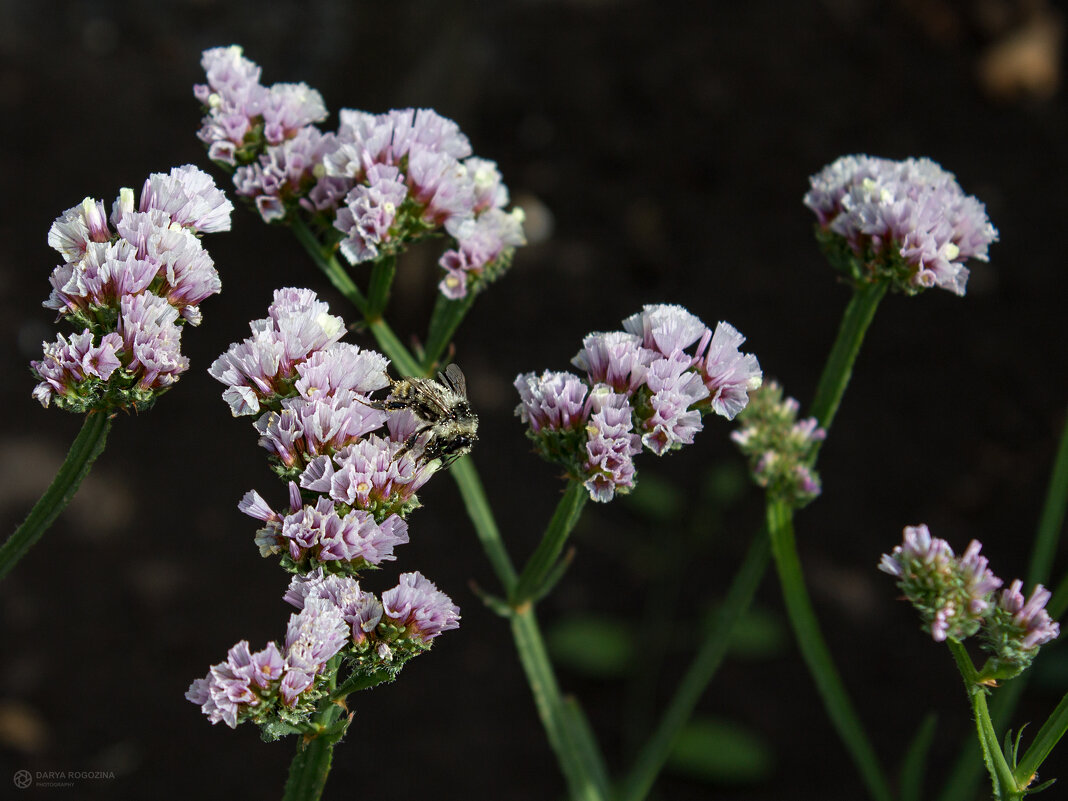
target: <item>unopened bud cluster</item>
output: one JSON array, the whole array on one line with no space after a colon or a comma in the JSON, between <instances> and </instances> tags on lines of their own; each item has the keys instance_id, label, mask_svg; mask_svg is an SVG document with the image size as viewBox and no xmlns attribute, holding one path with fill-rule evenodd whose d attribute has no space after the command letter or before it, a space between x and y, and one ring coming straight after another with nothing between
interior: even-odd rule
<instances>
[{"instance_id":1,"label":"unopened bud cluster","mask_svg":"<svg viewBox=\"0 0 1068 801\"><path fill-rule=\"evenodd\" d=\"M813 417L798 421L799 403L792 397L783 398L782 387L773 381L768 381L757 391L750 396L750 403L739 417L740 427L730 436L747 457L754 480L772 496L795 507L803 506L818 496L821 490L819 475L812 467L819 444L827 434Z\"/></svg>"},{"instance_id":2,"label":"unopened bud cluster","mask_svg":"<svg viewBox=\"0 0 1068 801\"><path fill-rule=\"evenodd\" d=\"M445 274L438 287L446 298L457 299L478 291L508 269L516 247L525 244L522 209L505 210L510 197L495 163L472 155L471 145L455 123L428 109L402 109L378 115L342 108L337 133L324 133L313 124L324 121L328 114L320 93L302 83L261 86L259 66L245 58L238 46L205 50L202 60L208 82L193 89L206 111L199 136L209 147L209 157L233 171L237 193L253 202L265 222L283 221L299 213L328 234L351 264L378 260L404 250L411 243L444 232L450 244L438 261Z\"/></svg>"},{"instance_id":3,"label":"unopened bud cluster","mask_svg":"<svg viewBox=\"0 0 1068 801\"><path fill-rule=\"evenodd\" d=\"M623 331L589 334L571 364L584 371L584 376L561 372L519 374L514 383L521 400L515 412L529 427L528 433L542 457L565 466L569 477L584 484L593 500L604 502L635 487L633 457L645 447L659 456L690 443L702 426L702 416L710 411L732 420L746 405L749 393L760 386L762 374L756 357L738 350L745 338L729 324L720 321L714 331L686 309L671 305L647 305L642 312L623 320Z\"/></svg>"},{"instance_id":4,"label":"unopened bud cluster","mask_svg":"<svg viewBox=\"0 0 1068 801\"><path fill-rule=\"evenodd\" d=\"M232 206L208 175L188 164L147 178L137 204L132 189L122 189L108 216L103 202L88 198L56 219L48 234L48 244L65 259L51 274L52 293L45 304L78 331L43 345L44 357L30 365L39 382L32 393L44 407L54 405L76 413L113 410L144 411L177 380L190 364L180 349L182 325L201 322L200 302L221 290L220 281L212 260L201 244L199 234L229 230Z\"/></svg>"},{"instance_id":5,"label":"unopened bud cluster","mask_svg":"<svg viewBox=\"0 0 1068 801\"><path fill-rule=\"evenodd\" d=\"M284 569L295 574L285 599L303 611L292 617L286 641L249 656L247 643L238 643L227 658L191 687L186 697L200 705L211 721L233 725L251 719L270 737L279 721L298 728L321 701L340 669L357 676L385 671L392 677L411 656L426 651L437 634L458 627L459 609L419 572L401 574L399 585L378 597L360 588L359 573L396 559L394 548L409 541L406 515L419 505L416 491L441 467L441 458L425 453L419 433L427 425L407 409L385 411L375 406L370 394L390 386L385 356L340 341L346 326L311 290L289 288L276 291L266 318L251 322L251 337L231 346L210 368L210 374L228 387L223 394L234 416L257 416L254 426L277 474L288 482L289 509L277 512L255 491L247 492L238 509L264 524L255 536L262 557L279 556Z\"/></svg>"},{"instance_id":6,"label":"unopened bud cluster","mask_svg":"<svg viewBox=\"0 0 1068 801\"><path fill-rule=\"evenodd\" d=\"M953 640L958 642L977 634L982 646L992 657L980 674L991 679L1010 678L1028 667L1042 645L1059 635L1059 624L1051 619L1044 607L1052 595L1041 585L1036 585L1028 599L1022 593L1022 581L1014 580L1009 587L997 592L1004 582L988 569L988 560L980 555L981 543L972 539L963 555L957 556L945 540L932 537L926 525L904 528L903 543L882 556L879 569L895 577L904 595L919 612L924 627L935 641Z\"/></svg>"},{"instance_id":7,"label":"unopened bud cluster","mask_svg":"<svg viewBox=\"0 0 1068 801\"><path fill-rule=\"evenodd\" d=\"M964 193L953 175L928 158L895 161L858 154L840 158L809 179L811 186L803 201L817 216L817 239L833 266L858 284L888 279L894 287L911 295L935 285L963 296L969 272L964 265L968 259L988 260L988 247L999 235L987 217L983 203Z\"/></svg>"}]
</instances>

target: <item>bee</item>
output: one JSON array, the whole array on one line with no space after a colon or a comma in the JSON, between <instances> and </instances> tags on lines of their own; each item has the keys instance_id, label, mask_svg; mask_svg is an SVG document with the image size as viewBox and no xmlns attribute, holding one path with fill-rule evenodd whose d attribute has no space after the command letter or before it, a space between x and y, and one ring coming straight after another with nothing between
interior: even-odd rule
<instances>
[{"instance_id":1,"label":"bee","mask_svg":"<svg viewBox=\"0 0 1068 801\"><path fill-rule=\"evenodd\" d=\"M418 449L427 461L440 460L440 468L445 468L470 451L477 440L478 417L474 412L467 397L465 376L456 364L450 364L437 378L406 378L395 381L391 379L391 390L389 396L383 400L367 402L370 407L386 411L408 410L423 424L405 441L405 449L415 449L419 440L423 443Z\"/></svg>"}]
</instances>

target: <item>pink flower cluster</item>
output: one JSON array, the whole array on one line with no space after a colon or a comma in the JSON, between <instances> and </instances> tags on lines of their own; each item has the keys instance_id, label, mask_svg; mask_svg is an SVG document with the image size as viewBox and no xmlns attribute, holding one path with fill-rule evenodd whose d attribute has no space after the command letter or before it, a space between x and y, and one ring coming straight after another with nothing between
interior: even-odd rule
<instances>
[{"instance_id":1,"label":"pink flower cluster","mask_svg":"<svg viewBox=\"0 0 1068 801\"><path fill-rule=\"evenodd\" d=\"M510 264L515 248L525 244L522 209L506 210L510 195L494 162L473 156L469 141L456 124L429 109L405 109L376 114L342 108L337 133L324 133L314 125L328 116L320 94L304 84L276 84L268 89L260 84L260 67L245 58L239 46L205 50L202 60L208 82L193 89L206 111L199 134L213 160L235 169L234 180L238 195L251 199L265 222L284 221L292 214L303 213L338 231L340 251L352 265L394 255L415 241L443 231L451 241L438 262L445 273L438 287L447 298L458 299L497 278Z\"/></svg>"},{"instance_id":2,"label":"pink flower cluster","mask_svg":"<svg viewBox=\"0 0 1068 801\"><path fill-rule=\"evenodd\" d=\"M403 109L376 115L344 108L337 137L339 148L324 159L326 175L353 183L333 225L345 235L340 250L352 264L374 260L442 228L456 243L438 261L446 273L438 287L445 296L456 300L467 294L469 280L483 275L503 259L510 259L513 248L525 244L522 210L504 211L510 197L494 162L472 156L471 145L455 123L428 109Z\"/></svg>"},{"instance_id":3,"label":"pink flower cluster","mask_svg":"<svg viewBox=\"0 0 1068 801\"><path fill-rule=\"evenodd\" d=\"M739 352L745 338L730 325L721 321L714 331L681 306L647 305L642 312L623 320L623 331L589 334L571 363L585 372L585 378L563 372L523 373L514 380L521 402L515 411L529 427L529 433L543 457L564 464L573 478L583 482L594 500L606 501L633 488L635 479L633 457L644 447L659 455L691 443L702 426L702 415L711 411L730 420L747 405L748 393L761 385L762 374L755 356Z\"/></svg>"},{"instance_id":4,"label":"pink flower cluster","mask_svg":"<svg viewBox=\"0 0 1068 801\"><path fill-rule=\"evenodd\" d=\"M883 276L891 279L899 289L912 293L935 285L963 296L969 272L964 265L968 259L988 260L988 245L997 240L997 231L989 221L982 203L972 196L965 195L953 175L928 158L895 161L863 155L841 157L810 178L811 187L803 201L817 216L821 239L833 263L857 280L869 281Z\"/></svg>"},{"instance_id":5,"label":"pink flower cluster","mask_svg":"<svg viewBox=\"0 0 1068 801\"><path fill-rule=\"evenodd\" d=\"M282 648L271 642L263 649L252 654L246 641L239 642L228 651L227 660L211 667L207 675L193 682L184 697L199 707L213 725L221 721L232 728L243 722L270 723L276 719L299 724L331 690L326 663L341 653L359 670L398 672L407 660L427 650L437 635L459 627L459 608L419 572L401 574L398 585L382 594L381 599L361 589L358 581L352 577L326 574L320 569L303 576L294 576L283 599L301 611L291 616Z\"/></svg>"},{"instance_id":6,"label":"pink flower cluster","mask_svg":"<svg viewBox=\"0 0 1068 801\"><path fill-rule=\"evenodd\" d=\"M258 415L254 425L279 474L289 479L289 510L276 512L256 490L246 493L237 508L262 523L255 540L263 557L279 556L283 567L295 574L284 599L302 611L292 616L283 648L272 643L253 655L244 641L231 648L228 658L192 684L185 697L199 706L213 724L221 720L232 727L247 720L262 725L265 736L274 737L280 722L288 732L303 725L338 680L337 654L344 656L344 666L358 676L395 675L409 659L427 650L439 633L459 627L459 608L419 572L401 574L398 585L377 597L359 588L358 573L396 559L394 548L410 541L405 516L419 504L415 493L436 470L441 460L426 459L416 443L423 424L410 410L384 411L373 407L370 394L391 385L384 356L340 341L346 326L310 289L277 289L266 317L250 323L251 336L232 346L211 365L210 374L228 387L223 394L234 416Z\"/></svg>"},{"instance_id":7,"label":"pink flower cluster","mask_svg":"<svg viewBox=\"0 0 1068 801\"><path fill-rule=\"evenodd\" d=\"M309 493L322 493L330 502L373 514L380 523L395 514L405 514L418 504L416 494L440 465L408 445L422 424L408 410L385 412L368 405L371 393L391 385L385 369L389 363L381 354L339 341L346 327L311 290L288 288L276 291L266 318L250 323L252 335L231 347L213 363L208 373L228 387L223 394L234 416L258 415L254 425L261 446L270 453L278 471Z\"/></svg>"},{"instance_id":8,"label":"pink flower cluster","mask_svg":"<svg viewBox=\"0 0 1068 801\"><path fill-rule=\"evenodd\" d=\"M201 244L200 234L229 230L232 205L209 177L191 164L148 177L136 206L132 189L122 189L108 217L103 202L88 198L56 219L48 233L48 242L65 260L51 274L52 293L44 305L83 330L44 345L44 358L30 364L40 381L33 394L46 407L55 399L58 406L77 412L118 408L145 409L188 368L188 360L180 352L181 324L197 325L201 321L200 302L221 290L220 280L212 260Z\"/></svg>"}]
</instances>

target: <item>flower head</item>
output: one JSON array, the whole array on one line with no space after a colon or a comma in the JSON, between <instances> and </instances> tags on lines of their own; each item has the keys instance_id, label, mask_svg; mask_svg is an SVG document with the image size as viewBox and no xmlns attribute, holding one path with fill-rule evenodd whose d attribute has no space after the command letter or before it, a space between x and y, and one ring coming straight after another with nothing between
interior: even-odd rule
<instances>
[{"instance_id":1,"label":"flower head","mask_svg":"<svg viewBox=\"0 0 1068 801\"><path fill-rule=\"evenodd\" d=\"M495 162L473 156L470 142L455 122L430 109L396 109L380 114L342 108L338 131L325 133L315 126L328 116L321 94L303 83L262 86L259 69L237 46L205 50L202 61L208 83L194 86L194 94L206 110L198 136L207 145L211 159L234 168L236 193L249 199L265 222L293 222L295 215L306 215L316 227L331 227L342 233L339 251L352 265L393 257L413 243L443 233L449 241L439 263L444 272L438 288L446 298L459 299L488 285L509 268L516 248L525 244L522 209L505 210L510 196Z\"/></svg>"},{"instance_id":2,"label":"flower head","mask_svg":"<svg viewBox=\"0 0 1068 801\"><path fill-rule=\"evenodd\" d=\"M382 594L383 618L403 633L404 637L427 644L443 632L458 628L460 617L458 607L430 581L418 572L401 574L398 586Z\"/></svg>"},{"instance_id":3,"label":"flower head","mask_svg":"<svg viewBox=\"0 0 1068 801\"><path fill-rule=\"evenodd\" d=\"M570 477L584 484L594 500L605 501L634 487L634 457L644 446L659 456L691 443L703 426L702 416L711 411L730 418L747 405L749 392L759 386L762 375L756 358L737 349L745 339L730 325L721 322L714 332L683 307L661 304L644 306L644 310L623 320L623 331L590 333L571 363L585 373L585 378L566 373L520 374L514 382L521 401L515 412L529 426L529 435L542 457L564 465Z\"/></svg>"},{"instance_id":4,"label":"flower head","mask_svg":"<svg viewBox=\"0 0 1068 801\"><path fill-rule=\"evenodd\" d=\"M136 210L133 190L121 189L109 220L102 202L88 198L56 219L48 233L48 242L65 260L51 275L52 292L45 304L80 332L44 345L44 359L30 363L39 382L33 394L41 403L79 412L123 408L144 411L188 369L188 361L180 352L181 326L201 322L200 302L220 291L221 283L210 256L201 245L199 234L229 230L232 206L208 175L190 165L172 169L169 174L154 173L146 180Z\"/></svg>"},{"instance_id":5,"label":"flower head","mask_svg":"<svg viewBox=\"0 0 1068 801\"><path fill-rule=\"evenodd\" d=\"M319 301L315 293L307 289L288 288L276 290L266 318L250 322L252 336L234 344L210 366L208 374L228 387L223 396L230 406L234 416L258 414L264 402L275 405L288 395L298 376L297 365L337 342L346 331L341 317L330 315L327 303Z\"/></svg>"},{"instance_id":6,"label":"flower head","mask_svg":"<svg viewBox=\"0 0 1068 801\"><path fill-rule=\"evenodd\" d=\"M998 239L997 231L988 220L983 203L963 193L954 176L929 159L909 159L898 161L860 155L842 157L813 176L803 202L816 214L819 240L833 265L859 283L890 279L896 287L912 295L934 285L963 296L969 272L964 265L968 259L988 260L988 245Z\"/></svg>"},{"instance_id":7,"label":"flower head","mask_svg":"<svg viewBox=\"0 0 1068 801\"><path fill-rule=\"evenodd\" d=\"M326 108L320 94L304 84L276 84L268 89L260 84L260 67L244 57L242 48L235 45L204 50L201 63L206 73L207 83L194 87L194 94L206 110L198 136L209 148L209 158L231 165L246 163L264 143L276 146L295 136L306 126L327 118Z\"/></svg>"},{"instance_id":8,"label":"flower head","mask_svg":"<svg viewBox=\"0 0 1068 801\"><path fill-rule=\"evenodd\" d=\"M915 527L905 527L903 543L882 556L879 568L898 579L898 584L905 596L918 610L926 628L936 642L948 639L960 641L973 634L980 628L990 607L993 591L1003 583L987 567L986 559L979 556L980 544L973 540L962 557L957 557L946 541L931 536L927 526L922 524Z\"/></svg>"},{"instance_id":9,"label":"flower head","mask_svg":"<svg viewBox=\"0 0 1068 801\"><path fill-rule=\"evenodd\" d=\"M1045 607L1052 595L1041 583L1035 586L1030 596L1026 598L1022 592L1023 582L1017 579L996 596L997 604L992 608L988 623L982 632L983 648L992 654L995 670L1007 677L1014 676L1028 667L1038 652L1040 646L1053 640L1060 634L1059 624L1051 618Z\"/></svg>"}]
</instances>

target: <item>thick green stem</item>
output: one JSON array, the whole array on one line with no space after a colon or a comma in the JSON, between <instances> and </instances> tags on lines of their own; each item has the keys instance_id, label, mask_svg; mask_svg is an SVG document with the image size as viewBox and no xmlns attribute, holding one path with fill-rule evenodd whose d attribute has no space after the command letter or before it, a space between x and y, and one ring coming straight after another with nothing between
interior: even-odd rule
<instances>
[{"instance_id":1,"label":"thick green stem","mask_svg":"<svg viewBox=\"0 0 1068 801\"><path fill-rule=\"evenodd\" d=\"M317 801L323 793L330 771L334 746L342 737L347 729L347 721L338 722L338 719L342 711L341 707L331 701L313 717L313 723L321 732L312 738L302 738L298 744L298 749L292 761L282 801Z\"/></svg>"},{"instance_id":2,"label":"thick green stem","mask_svg":"<svg viewBox=\"0 0 1068 801\"><path fill-rule=\"evenodd\" d=\"M71 500L96 459L104 449L113 418L107 412L89 412L64 461L51 484L30 512L24 521L0 548L0 579L6 576L23 556L40 538Z\"/></svg>"},{"instance_id":3,"label":"thick green stem","mask_svg":"<svg viewBox=\"0 0 1068 801\"><path fill-rule=\"evenodd\" d=\"M973 710L981 752L991 778L995 798L999 801L1017 801L1023 796L1017 789L1013 773L1002 752L989 712L986 699L987 690L978 680L978 674L962 643L946 640L949 646L960 672Z\"/></svg>"},{"instance_id":4,"label":"thick green stem","mask_svg":"<svg viewBox=\"0 0 1068 801\"><path fill-rule=\"evenodd\" d=\"M534 697L536 708L546 731L548 739L564 774L572 801L601 801L608 796L606 773L600 761L599 751L583 721L568 706L562 696L544 645L532 605L528 604L514 611L511 617L512 632L523 668Z\"/></svg>"},{"instance_id":5,"label":"thick green stem","mask_svg":"<svg viewBox=\"0 0 1068 801\"><path fill-rule=\"evenodd\" d=\"M717 671L725 656L736 624L748 608L765 573L770 556L770 541L765 530L761 530L751 544L742 566L736 574L726 599L718 614L716 624L711 628L649 740L643 747L617 795L618 801L640 801L646 797L663 765L670 754L677 736L692 714L700 698Z\"/></svg>"},{"instance_id":6,"label":"thick green stem","mask_svg":"<svg viewBox=\"0 0 1068 801\"><path fill-rule=\"evenodd\" d=\"M330 772L334 746L340 741L346 732L352 719L351 715L339 720L343 709L335 700L336 682L341 661L340 657L333 657L327 669L329 695L319 702L319 706L310 721L310 730L302 736L292 762L282 801L317 801L321 796Z\"/></svg>"},{"instance_id":7,"label":"thick green stem","mask_svg":"<svg viewBox=\"0 0 1068 801\"><path fill-rule=\"evenodd\" d=\"M378 259L373 263L367 301L367 309L365 313L365 318L373 319L382 317L388 304L396 267L396 256L390 255Z\"/></svg>"},{"instance_id":8,"label":"thick green stem","mask_svg":"<svg viewBox=\"0 0 1068 801\"><path fill-rule=\"evenodd\" d=\"M510 599L512 605L519 606L540 595L540 591L557 561L570 533L579 519L582 510L589 495L582 483L575 481L570 481L538 546L524 568Z\"/></svg>"},{"instance_id":9,"label":"thick green stem","mask_svg":"<svg viewBox=\"0 0 1068 801\"><path fill-rule=\"evenodd\" d=\"M819 421L820 427L828 429L832 423L847 385L851 377L853 365L858 354L865 334L888 287L884 280L873 284L864 284L857 288L844 313L837 336L820 379L809 413Z\"/></svg>"},{"instance_id":10,"label":"thick green stem","mask_svg":"<svg viewBox=\"0 0 1068 801\"><path fill-rule=\"evenodd\" d=\"M794 535L792 509L784 503L769 499L767 507L767 522L772 548L788 615L804 660L823 700L826 710L872 797L880 801L889 801L892 797L889 785L840 677L821 632L805 586Z\"/></svg>"}]
</instances>

